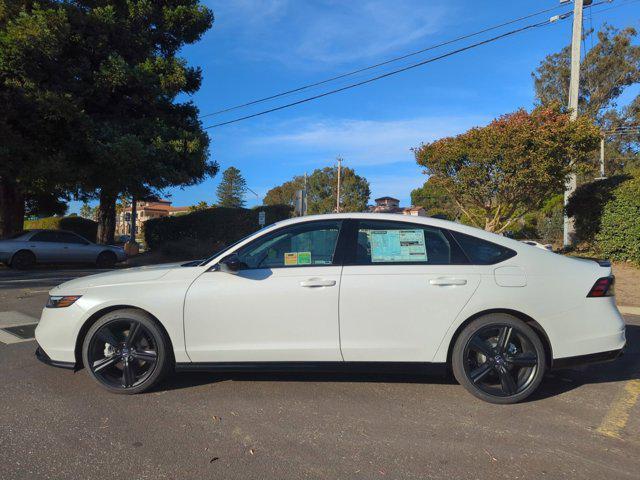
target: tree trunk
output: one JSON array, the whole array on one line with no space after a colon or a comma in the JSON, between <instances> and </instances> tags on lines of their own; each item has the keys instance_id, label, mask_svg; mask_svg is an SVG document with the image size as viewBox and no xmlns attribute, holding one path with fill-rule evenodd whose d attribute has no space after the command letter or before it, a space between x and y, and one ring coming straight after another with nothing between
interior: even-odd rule
<instances>
[{"instance_id":1,"label":"tree trunk","mask_svg":"<svg viewBox=\"0 0 640 480\"><path fill-rule=\"evenodd\" d=\"M96 242L102 244L108 244L114 242L116 215L116 195L109 192L101 191L100 195L97 219L98 224L97 237Z\"/></svg>"},{"instance_id":2,"label":"tree trunk","mask_svg":"<svg viewBox=\"0 0 640 480\"><path fill-rule=\"evenodd\" d=\"M4 177L0 177L0 239L5 238L24 229L24 225L25 205L23 196L16 183Z\"/></svg>"}]
</instances>

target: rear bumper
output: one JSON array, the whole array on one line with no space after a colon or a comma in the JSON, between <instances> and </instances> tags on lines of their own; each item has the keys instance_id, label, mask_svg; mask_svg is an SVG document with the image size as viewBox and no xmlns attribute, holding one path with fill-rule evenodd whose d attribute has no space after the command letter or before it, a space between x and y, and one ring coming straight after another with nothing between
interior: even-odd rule
<instances>
[{"instance_id":1,"label":"rear bumper","mask_svg":"<svg viewBox=\"0 0 640 480\"><path fill-rule=\"evenodd\" d=\"M620 349L578 356L555 359L553 361L552 370L568 368L583 365L597 363L602 363L614 361L624 353L625 347Z\"/></svg>"},{"instance_id":2,"label":"rear bumper","mask_svg":"<svg viewBox=\"0 0 640 480\"><path fill-rule=\"evenodd\" d=\"M60 368L70 369L75 370L76 366L75 362L68 362L52 360L40 346L38 346L35 352L36 358L42 362L48 365Z\"/></svg>"}]
</instances>

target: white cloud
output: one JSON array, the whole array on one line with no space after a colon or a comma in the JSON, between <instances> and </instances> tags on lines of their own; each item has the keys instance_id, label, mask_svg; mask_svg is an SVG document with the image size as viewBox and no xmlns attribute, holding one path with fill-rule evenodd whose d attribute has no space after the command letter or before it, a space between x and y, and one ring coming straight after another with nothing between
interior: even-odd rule
<instances>
[{"instance_id":1,"label":"white cloud","mask_svg":"<svg viewBox=\"0 0 640 480\"><path fill-rule=\"evenodd\" d=\"M393 120L324 119L320 120L299 119L293 122L286 122L275 127L275 132L271 135L254 138L250 143L255 147L272 147L296 157L298 162L302 159L312 162L315 158L330 158L341 155L350 166L370 166L390 164L401 162L414 163L414 158L410 149L423 143L460 133L474 126L487 123L489 119L481 116L438 116Z\"/></svg>"},{"instance_id":2,"label":"white cloud","mask_svg":"<svg viewBox=\"0 0 640 480\"><path fill-rule=\"evenodd\" d=\"M299 1L288 0L237 0L233 2L210 2L216 14L216 28L233 30L236 40L243 40L235 45L245 55L279 61L293 68L324 68L360 60L367 60L397 51L446 28L445 17L452 9L444 0L426 2L419 0L361 0L355 1L333 0Z\"/></svg>"}]
</instances>

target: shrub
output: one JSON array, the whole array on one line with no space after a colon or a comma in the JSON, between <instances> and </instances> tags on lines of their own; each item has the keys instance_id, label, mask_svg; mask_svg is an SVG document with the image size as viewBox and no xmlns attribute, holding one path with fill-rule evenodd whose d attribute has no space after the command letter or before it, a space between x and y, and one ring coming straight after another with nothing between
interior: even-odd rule
<instances>
[{"instance_id":1,"label":"shrub","mask_svg":"<svg viewBox=\"0 0 640 480\"><path fill-rule=\"evenodd\" d=\"M186 215L163 217L149 220L145 223L143 231L146 245L148 249L152 250L160 248L164 245L173 252L171 256L181 256L188 253L196 256L209 245L209 253L213 252L216 248L230 244L247 235L258 230L258 210L265 210L267 225L281 220L291 216L291 207L282 205L276 205L251 209L220 207L210 208L193 212ZM181 242L183 247L177 247Z\"/></svg>"},{"instance_id":2,"label":"shrub","mask_svg":"<svg viewBox=\"0 0 640 480\"><path fill-rule=\"evenodd\" d=\"M33 220L27 220L23 223L25 229L67 230L78 234L90 241L96 242L97 230L98 225L95 221L74 215L65 217L49 217Z\"/></svg>"},{"instance_id":3,"label":"shrub","mask_svg":"<svg viewBox=\"0 0 640 480\"><path fill-rule=\"evenodd\" d=\"M597 246L599 251L613 259L622 261L629 260L640 264L640 178L634 178L622 183L613 190L611 198L603 208L599 231L596 236Z\"/></svg>"},{"instance_id":4,"label":"shrub","mask_svg":"<svg viewBox=\"0 0 640 480\"><path fill-rule=\"evenodd\" d=\"M567 215L574 218L576 231L576 238L577 242L593 246L596 236L600 230L602 214L606 204L610 201L616 188L631 177L622 175L618 175L588 183L579 186L569 200L567 207Z\"/></svg>"}]
</instances>

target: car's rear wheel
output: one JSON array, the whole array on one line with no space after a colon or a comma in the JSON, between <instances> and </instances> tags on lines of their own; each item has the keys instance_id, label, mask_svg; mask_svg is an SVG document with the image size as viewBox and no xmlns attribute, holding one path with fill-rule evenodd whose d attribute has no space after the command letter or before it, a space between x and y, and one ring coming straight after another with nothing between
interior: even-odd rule
<instances>
[{"instance_id":1,"label":"car's rear wheel","mask_svg":"<svg viewBox=\"0 0 640 480\"><path fill-rule=\"evenodd\" d=\"M475 396L488 402L503 404L516 403L525 399L537 389L545 373L546 365L544 346L535 331L524 322L508 314L496 313L480 317L466 326L457 339L452 354L452 366L454 374L459 383Z\"/></svg>"},{"instance_id":2,"label":"car's rear wheel","mask_svg":"<svg viewBox=\"0 0 640 480\"><path fill-rule=\"evenodd\" d=\"M34 254L30 251L26 250L20 250L14 254L11 260L11 267L17 269L26 269L30 268L34 266L36 262L36 258Z\"/></svg>"},{"instance_id":3,"label":"car's rear wheel","mask_svg":"<svg viewBox=\"0 0 640 480\"><path fill-rule=\"evenodd\" d=\"M96 266L99 268L113 268L117 262L117 258L114 252L108 251L102 251L98 256L96 262Z\"/></svg>"},{"instance_id":4,"label":"car's rear wheel","mask_svg":"<svg viewBox=\"0 0 640 480\"><path fill-rule=\"evenodd\" d=\"M162 330L150 316L141 311L133 309L122 309L107 314L98 320L89 330L84 339L82 352L84 365L91 377L106 389L114 393L133 394L148 390L160 381L168 369L171 359L168 340Z\"/></svg>"}]
</instances>

